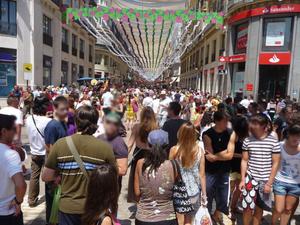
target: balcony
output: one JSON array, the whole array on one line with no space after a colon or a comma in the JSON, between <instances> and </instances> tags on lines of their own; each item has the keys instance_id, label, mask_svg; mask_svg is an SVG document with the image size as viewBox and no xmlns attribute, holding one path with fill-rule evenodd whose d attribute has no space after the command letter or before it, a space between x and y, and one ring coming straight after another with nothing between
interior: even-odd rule
<instances>
[{"instance_id":1,"label":"balcony","mask_svg":"<svg viewBox=\"0 0 300 225\"><path fill-rule=\"evenodd\" d=\"M72 48L72 54L73 56L77 56L77 49L76 48Z\"/></svg>"},{"instance_id":2,"label":"balcony","mask_svg":"<svg viewBox=\"0 0 300 225\"><path fill-rule=\"evenodd\" d=\"M0 32L1 34L5 34L9 35L16 36L17 32L17 27L15 23L9 23L2 21L0 21Z\"/></svg>"},{"instance_id":3,"label":"balcony","mask_svg":"<svg viewBox=\"0 0 300 225\"><path fill-rule=\"evenodd\" d=\"M62 45L61 48L62 46L62 51L68 53L69 53L69 45L63 42L62 41Z\"/></svg>"},{"instance_id":4,"label":"balcony","mask_svg":"<svg viewBox=\"0 0 300 225\"><path fill-rule=\"evenodd\" d=\"M53 37L50 35L46 33L43 33L43 42L44 44L52 47L53 45Z\"/></svg>"},{"instance_id":5,"label":"balcony","mask_svg":"<svg viewBox=\"0 0 300 225\"><path fill-rule=\"evenodd\" d=\"M92 55L89 55L89 62L93 62L93 58Z\"/></svg>"},{"instance_id":6,"label":"balcony","mask_svg":"<svg viewBox=\"0 0 300 225\"><path fill-rule=\"evenodd\" d=\"M82 59L84 59L84 52L82 51L79 52L79 57Z\"/></svg>"}]
</instances>

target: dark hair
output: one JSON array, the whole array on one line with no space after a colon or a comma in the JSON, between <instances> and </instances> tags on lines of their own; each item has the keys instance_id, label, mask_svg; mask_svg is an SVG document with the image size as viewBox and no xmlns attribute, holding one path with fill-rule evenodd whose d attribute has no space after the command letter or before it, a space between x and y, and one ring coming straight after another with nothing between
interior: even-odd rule
<instances>
[{"instance_id":1,"label":"dark hair","mask_svg":"<svg viewBox=\"0 0 300 225\"><path fill-rule=\"evenodd\" d=\"M223 110L219 111L216 111L213 116L213 121L216 122L222 121L224 119L230 119L230 118L229 114L225 111L221 111Z\"/></svg>"},{"instance_id":2,"label":"dark hair","mask_svg":"<svg viewBox=\"0 0 300 225\"><path fill-rule=\"evenodd\" d=\"M38 96L34 99L33 106L32 111L33 109L33 114L39 115L43 116L46 115L48 106L50 105L50 101L44 94L40 94L42 95Z\"/></svg>"},{"instance_id":3,"label":"dark hair","mask_svg":"<svg viewBox=\"0 0 300 225\"><path fill-rule=\"evenodd\" d=\"M110 164L106 163L101 165L96 169L92 173L90 177L88 186L87 191L87 195L85 205L85 212L82 217L82 221L84 225L92 225L96 224L98 219L99 213L105 212L109 212L114 215L117 211L119 191L118 178L118 173L116 167Z\"/></svg>"},{"instance_id":4,"label":"dark hair","mask_svg":"<svg viewBox=\"0 0 300 225\"><path fill-rule=\"evenodd\" d=\"M226 105L227 104L231 104L233 101L232 97L227 97L225 100Z\"/></svg>"},{"instance_id":5,"label":"dark hair","mask_svg":"<svg viewBox=\"0 0 300 225\"><path fill-rule=\"evenodd\" d=\"M204 112L201 122L201 127L205 127L207 125L211 124L213 121L212 117L212 113L211 111L207 111L205 112Z\"/></svg>"},{"instance_id":6,"label":"dark hair","mask_svg":"<svg viewBox=\"0 0 300 225\"><path fill-rule=\"evenodd\" d=\"M75 113L75 121L77 128L78 132L80 132L84 135L90 135L94 134L98 127L97 125L99 117L99 115L98 111L90 106L85 105L78 108Z\"/></svg>"},{"instance_id":7,"label":"dark hair","mask_svg":"<svg viewBox=\"0 0 300 225\"><path fill-rule=\"evenodd\" d=\"M7 101L7 105L10 106L15 102L19 101L17 97L13 96L8 96Z\"/></svg>"},{"instance_id":8,"label":"dark hair","mask_svg":"<svg viewBox=\"0 0 300 225\"><path fill-rule=\"evenodd\" d=\"M242 140L246 138L249 134L249 126L247 118L243 116L237 116L234 121L233 128L233 129L237 135L240 140Z\"/></svg>"},{"instance_id":9,"label":"dark hair","mask_svg":"<svg viewBox=\"0 0 300 225\"><path fill-rule=\"evenodd\" d=\"M139 135L140 139L143 143L147 143L148 134L153 130L157 128L157 123L154 111L153 110L151 107L145 107L142 111L140 117L140 122Z\"/></svg>"},{"instance_id":10,"label":"dark hair","mask_svg":"<svg viewBox=\"0 0 300 225\"><path fill-rule=\"evenodd\" d=\"M58 108L59 104L63 104L68 105L68 101L67 98L66 98L63 96L58 96L58 98L57 96L53 102L53 104L54 108Z\"/></svg>"},{"instance_id":11,"label":"dark hair","mask_svg":"<svg viewBox=\"0 0 300 225\"><path fill-rule=\"evenodd\" d=\"M8 115L0 114L0 137L1 135L2 129L4 129L11 130L14 126L16 119L16 117L11 115Z\"/></svg>"},{"instance_id":12,"label":"dark hair","mask_svg":"<svg viewBox=\"0 0 300 225\"><path fill-rule=\"evenodd\" d=\"M237 104L236 107L236 113L239 114L246 114L247 113L247 109L242 105L241 104Z\"/></svg>"},{"instance_id":13,"label":"dark hair","mask_svg":"<svg viewBox=\"0 0 300 225\"><path fill-rule=\"evenodd\" d=\"M262 126L266 126L265 127L269 125L270 124L270 120L269 119L265 114L261 113L260 113L258 114L257 114L251 117L250 119L250 123L257 123Z\"/></svg>"},{"instance_id":14,"label":"dark hair","mask_svg":"<svg viewBox=\"0 0 300 225\"><path fill-rule=\"evenodd\" d=\"M296 124L294 124L290 126L287 128L287 133L288 137L290 135L300 135L300 125Z\"/></svg>"},{"instance_id":15,"label":"dark hair","mask_svg":"<svg viewBox=\"0 0 300 225\"><path fill-rule=\"evenodd\" d=\"M181 110L181 105L177 102L172 102L169 104L169 108L174 114L174 115L178 116L180 114Z\"/></svg>"},{"instance_id":16,"label":"dark hair","mask_svg":"<svg viewBox=\"0 0 300 225\"><path fill-rule=\"evenodd\" d=\"M161 146L157 145L151 146L151 149L148 151L147 152L145 156L145 161L142 167L142 172L144 173L149 166L149 169L147 174L148 178L150 174L154 171L156 172L157 170L166 159L167 161L168 156L167 153L168 145Z\"/></svg>"}]
</instances>

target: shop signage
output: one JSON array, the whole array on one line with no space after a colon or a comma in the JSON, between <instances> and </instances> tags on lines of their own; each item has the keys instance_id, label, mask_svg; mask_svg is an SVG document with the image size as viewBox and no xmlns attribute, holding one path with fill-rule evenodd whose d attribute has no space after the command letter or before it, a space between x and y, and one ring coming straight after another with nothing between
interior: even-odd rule
<instances>
[{"instance_id":1,"label":"shop signage","mask_svg":"<svg viewBox=\"0 0 300 225\"><path fill-rule=\"evenodd\" d=\"M259 57L259 64L264 65L289 65L291 61L291 53L289 52L269 52L267 53L261 53Z\"/></svg>"},{"instance_id":2,"label":"shop signage","mask_svg":"<svg viewBox=\"0 0 300 225\"><path fill-rule=\"evenodd\" d=\"M32 72L32 64L28 63L24 63L23 66L24 73L25 72Z\"/></svg>"},{"instance_id":3,"label":"shop signage","mask_svg":"<svg viewBox=\"0 0 300 225\"><path fill-rule=\"evenodd\" d=\"M274 5L266 7L262 7L253 9L246 10L238 13L229 18L228 23L231 24L238 21L251 17L259 16L268 14L272 14L291 13L299 13L300 11L300 4L283 4L281 5Z\"/></svg>"},{"instance_id":4,"label":"shop signage","mask_svg":"<svg viewBox=\"0 0 300 225\"><path fill-rule=\"evenodd\" d=\"M280 47L284 46L284 41L286 26L286 22L270 22L267 24L266 41L265 45L268 47Z\"/></svg>"},{"instance_id":5,"label":"shop signage","mask_svg":"<svg viewBox=\"0 0 300 225\"><path fill-rule=\"evenodd\" d=\"M220 56L219 58L219 62L228 62L229 61L229 57L225 56Z\"/></svg>"},{"instance_id":6,"label":"shop signage","mask_svg":"<svg viewBox=\"0 0 300 225\"><path fill-rule=\"evenodd\" d=\"M246 91L253 91L254 87L255 86L251 83L247 83L246 86Z\"/></svg>"},{"instance_id":7,"label":"shop signage","mask_svg":"<svg viewBox=\"0 0 300 225\"><path fill-rule=\"evenodd\" d=\"M229 63L234 63L245 62L246 60L246 54L239 54L237 55L229 56Z\"/></svg>"},{"instance_id":8,"label":"shop signage","mask_svg":"<svg viewBox=\"0 0 300 225\"><path fill-rule=\"evenodd\" d=\"M236 48L238 51L245 50L247 48L248 34L248 24L244 24L239 26L238 25L237 31Z\"/></svg>"}]
</instances>

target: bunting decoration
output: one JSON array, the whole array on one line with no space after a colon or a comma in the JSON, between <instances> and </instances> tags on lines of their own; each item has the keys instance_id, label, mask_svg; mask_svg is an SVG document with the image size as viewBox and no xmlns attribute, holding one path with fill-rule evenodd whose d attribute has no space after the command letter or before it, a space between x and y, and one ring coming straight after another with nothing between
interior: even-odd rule
<instances>
[{"instance_id":1,"label":"bunting decoration","mask_svg":"<svg viewBox=\"0 0 300 225\"><path fill-rule=\"evenodd\" d=\"M208 24L212 24L218 29L223 29L223 13L209 13L190 10L174 10L127 8L119 8L103 6L102 5L97 7L77 8L66 8L65 15L66 23L78 22L96 38L98 43L106 46L110 52L123 60L129 67L137 72L147 80L154 80L173 64L179 62L181 56L186 50L201 34L203 30Z\"/></svg>"}]
</instances>

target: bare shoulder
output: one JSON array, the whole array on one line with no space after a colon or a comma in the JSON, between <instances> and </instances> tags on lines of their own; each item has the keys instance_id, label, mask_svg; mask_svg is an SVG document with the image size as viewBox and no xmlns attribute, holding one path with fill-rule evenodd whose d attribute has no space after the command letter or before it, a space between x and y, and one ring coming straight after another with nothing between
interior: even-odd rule
<instances>
[{"instance_id":1,"label":"bare shoulder","mask_svg":"<svg viewBox=\"0 0 300 225\"><path fill-rule=\"evenodd\" d=\"M106 216L102 222L101 225L113 225L113 223L112 219L108 216Z\"/></svg>"},{"instance_id":2,"label":"bare shoulder","mask_svg":"<svg viewBox=\"0 0 300 225\"><path fill-rule=\"evenodd\" d=\"M170 150L169 160L170 159L175 159L175 155L176 156L178 150L178 146L173 146Z\"/></svg>"}]
</instances>

